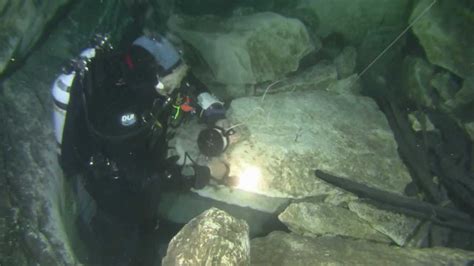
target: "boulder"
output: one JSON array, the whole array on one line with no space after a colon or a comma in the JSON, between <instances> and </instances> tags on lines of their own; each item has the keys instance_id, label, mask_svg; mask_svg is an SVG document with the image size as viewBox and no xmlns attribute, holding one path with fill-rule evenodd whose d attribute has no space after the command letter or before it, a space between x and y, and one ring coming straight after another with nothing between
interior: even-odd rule
<instances>
[{"instance_id":1,"label":"boulder","mask_svg":"<svg viewBox=\"0 0 474 266\"><path fill-rule=\"evenodd\" d=\"M192 192L167 192L160 196L160 203L158 207L158 213L161 218L177 224L185 224L203 212L211 208L217 208L229 214L238 219L246 221L249 226L249 236L253 237L265 235L274 230L283 230L285 227L278 219L276 214L265 211L255 210L255 203L249 207L243 207L234 203L238 198L232 193L226 194L230 199L215 199L214 194L204 197ZM208 191L216 188L214 187L208 187ZM257 198L247 193L252 198ZM270 203L271 199L266 201Z\"/></svg>"},{"instance_id":2,"label":"boulder","mask_svg":"<svg viewBox=\"0 0 474 266\"><path fill-rule=\"evenodd\" d=\"M285 198L268 197L258 194L252 193L242 190L221 185L219 186L207 186L202 189L193 191L202 197L210 198L215 200L242 207L246 208L250 208L258 211L267 213L271 214L275 214L279 212L283 207L288 205L289 200Z\"/></svg>"},{"instance_id":3,"label":"boulder","mask_svg":"<svg viewBox=\"0 0 474 266\"><path fill-rule=\"evenodd\" d=\"M434 67L423 59L418 57L407 56L404 60L403 65L403 84L405 92L408 98L417 104L426 107L434 107L433 98L434 91L430 83L434 75Z\"/></svg>"},{"instance_id":4,"label":"boulder","mask_svg":"<svg viewBox=\"0 0 474 266\"><path fill-rule=\"evenodd\" d=\"M252 239L251 244L251 261L252 265L327 265L425 265L429 266L436 265L469 265L474 257L474 252L443 248L430 248L426 249L408 248L402 248L360 240L355 240L336 237L325 237L313 238L303 237L292 233L290 234L282 232L274 232L265 237L261 238Z\"/></svg>"},{"instance_id":5,"label":"boulder","mask_svg":"<svg viewBox=\"0 0 474 266\"><path fill-rule=\"evenodd\" d=\"M237 16L226 19L208 16L200 17L172 16L168 23L170 29L196 50L206 67L203 71L194 72L198 77L209 84L214 83L239 86L248 84L252 84L279 79L298 68L300 59L312 51L319 48L320 44L311 40L305 27L299 20L284 17L275 13L265 12L244 16Z\"/></svg>"},{"instance_id":6,"label":"boulder","mask_svg":"<svg viewBox=\"0 0 474 266\"><path fill-rule=\"evenodd\" d=\"M342 79L341 79L329 85L330 86L326 90L332 92L339 94L343 94L347 93L351 94L358 95L360 94L362 89L360 81L360 77L356 74L354 74L346 78Z\"/></svg>"},{"instance_id":7,"label":"boulder","mask_svg":"<svg viewBox=\"0 0 474 266\"><path fill-rule=\"evenodd\" d=\"M360 44L367 34L379 28L392 28L394 38L398 34L405 23L409 10L410 0L405 0L397 1L383 0L379 1L375 0L361 0L351 1L341 0L325 1L299 0L296 8L311 11L319 18L319 27L311 30L317 31L318 34L324 38L334 33L342 35L345 40L352 44Z\"/></svg>"},{"instance_id":8,"label":"boulder","mask_svg":"<svg viewBox=\"0 0 474 266\"><path fill-rule=\"evenodd\" d=\"M412 29L424 50L429 61L433 64L439 66L448 70L460 77L465 78L471 76L474 72L474 66L472 63L474 60L474 51L471 46L474 41L473 15L472 10L464 4L452 1L437 1L428 12L427 12L414 24ZM413 22L434 2L429 0L417 1L409 20Z\"/></svg>"},{"instance_id":9,"label":"boulder","mask_svg":"<svg viewBox=\"0 0 474 266\"><path fill-rule=\"evenodd\" d=\"M474 101L474 77L468 77L468 78L464 80L462 87L454 96L453 98L445 102L445 106L448 110L453 111L459 111L463 109L463 108L470 107Z\"/></svg>"},{"instance_id":10,"label":"boulder","mask_svg":"<svg viewBox=\"0 0 474 266\"><path fill-rule=\"evenodd\" d=\"M22 59L36 43L39 39L46 26L54 17L59 9L69 2L69 0L58 0L60 1L50 0L37 2L29 1L24 1L7 0L0 2L0 12L1 16L0 31L0 47L3 47L0 51L0 73L2 73L9 63Z\"/></svg>"},{"instance_id":11,"label":"boulder","mask_svg":"<svg viewBox=\"0 0 474 266\"><path fill-rule=\"evenodd\" d=\"M396 69L392 66L399 66L404 42L404 37L386 51L385 50L403 31L411 10L411 0L392 1L388 0L358 0L350 1L342 0L326 1L298 0L296 10L305 11L307 18L312 13L318 23L307 23L309 32L320 36L325 50L331 58L335 58L333 47L344 47L349 45L357 48L357 66L359 71L370 65L363 77L364 81L370 85L363 88L366 93L383 93L386 87L379 82L384 77L391 77ZM377 57L384 51L383 57ZM376 64L372 63L377 58Z\"/></svg>"},{"instance_id":12,"label":"boulder","mask_svg":"<svg viewBox=\"0 0 474 266\"><path fill-rule=\"evenodd\" d=\"M442 102L445 102L453 98L457 91L459 91L461 86L454 79L453 75L449 72L445 71L441 71L441 72L435 74L430 83L431 85L436 91L440 98Z\"/></svg>"},{"instance_id":13,"label":"boulder","mask_svg":"<svg viewBox=\"0 0 474 266\"><path fill-rule=\"evenodd\" d=\"M396 142L386 119L373 100L369 98L350 94L337 94L321 90L297 91L257 97L240 98L233 101L228 112L228 117L235 125L235 130L240 136L239 140L228 148L222 157L230 165L230 175L244 180L253 178L253 186L244 188L254 192L272 197L300 198L337 193L339 190L319 180L314 173L314 169L320 169L338 176L346 177L373 187L402 194L406 185L411 181L410 175L398 155Z\"/></svg>"},{"instance_id":14,"label":"boulder","mask_svg":"<svg viewBox=\"0 0 474 266\"><path fill-rule=\"evenodd\" d=\"M290 92L306 90L325 90L334 92L339 94L348 93L359 94L361 90L359 75L355 74L345 77L349 72L352 73L355 67L355 61L352 61L354 54L355 55L349 46L333 63L324 59L316 64L308 67L305 69L281 79L274 81L262 83L254 86L252 91L246 94L249 95L259 96L284 92Z\"/></svg>"},{"instance_id":15,"label":"boulder","mask_svg":"<svg viewBox=\"0 0 474 266\"><path fill-rule=\"evenodd\" d=\"M281 221L288 226L291 231L304 236L318 236L333 235L356 238L389 243L390 239L373 229L368 223L361 219L354 213L347 209L329 204L323 203L316 203L302 202L292 204L283 212L278 216Z\"/></svg>"},{"instance_id":16,"label":"boulder","mask_svg":"<svg viewBox=\"0 0 474 266\"><path fill-rule=\"evenodd\" d=\"M162 265L250 265L250 254L248 232L248 226L244 221L236 219L225 212L215 208L212 208L193 219L180 230L173 238L169 244L166 256L162 260Z\"/></svg>"},{"instance_id":17,"label":"boulder","mask_svg":"<svg viewBox=\"0 0 474 266\"><path fill-rule=\"evenodd\" d=\"M272 82L269 84L262 85L257 87L255 91L255 95L272 94L280 92L284 92L306 90L312 90L321 89L326 90L337 81L337 69L334 64L330 64L326 62L322 62L312 66L296 75L287 78Z\"/></svg>"},{"instance_id":18,"label":"boulder","mask_svg":"<svg viewBox=\"0 0 474 266\"><path fill-rule=\"evenodd\" d=\"M334 64L336 67L338 75L338 78L341 79L346 78L352 75L355 71L357 60L357 50L353 47L349 46L345 48L344 48L340 54L334 59Z\"/></svg>"},{"instance_id":19,"label":"boulder","mask_svg":"<svg viewBox=\"0 0 474 266\"><path fill-rule=\"evenodd\" d=\"M372 205L361 201L353 201L348 204L349 209L362 219L366 221L373 228L391 238L398 246L404 246L412 235L420 223L420 220L400 214L379 209Z\"/></svg>"}]
</instances>

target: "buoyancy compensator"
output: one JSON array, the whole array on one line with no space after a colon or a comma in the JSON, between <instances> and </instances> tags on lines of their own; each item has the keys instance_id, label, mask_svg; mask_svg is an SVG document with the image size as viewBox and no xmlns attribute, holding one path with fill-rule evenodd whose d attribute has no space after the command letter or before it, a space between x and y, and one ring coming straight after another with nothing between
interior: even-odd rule
<instances>
[{"instance_id":1,"label":"buoyancy compensator","mask_svg":"<svg viewBox=\"0 0 474 266\"><path fill-rule=\"evenodd\" d=\"M166 153L167 146L165 136L167 117L171 100L158 94L154 88L159 81L158 74L163 68L149 51L138 45L133 45L125 54L111 50L95 52L93 58L87 61L86 70L79 78L72 78L71 82L67 84L71 93L70 97L72 103L66 107L68 111L61 140L65 141L67 145L62 145L62 154L67 148L70 157L75 157L81 164L94 169L109 169L105 171L100 171L100 175L108 175L115 178L138 179L146 178L157 171L161 161ZM66 79L60 76L61 80Z\"/></svg>"},{"instance_id":2,"label":"buoyancy compensator","mask_svg":"<svg viewBox=\"0 0 474 266\"><path fill-rule=\"evenodd\" d=\"M156 168L166 148L164 133L166 129L166 100L158 95L154 89L157 79L155 72L156 68L154 60L145 53L140 53L141 61L135 58L134 68L130 68L125 64L121 55L109 54L97 57L91 64L84 78L84 107L86 111L86 123L92 135L102 148L102 152L116 164L120 175L132 179L143 179L159 169Z\"/></svg>"}]
</instances>

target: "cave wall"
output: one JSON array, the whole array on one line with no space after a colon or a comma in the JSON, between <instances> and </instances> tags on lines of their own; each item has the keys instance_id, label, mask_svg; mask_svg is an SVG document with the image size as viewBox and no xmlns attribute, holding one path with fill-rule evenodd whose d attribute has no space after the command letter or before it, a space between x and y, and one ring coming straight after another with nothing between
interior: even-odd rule
<instances>
[{"instance_id":1,"label":"cave wall","mask_svg":"<svg viewBox=\"0 0 474 266\"><path fill-rule=\"evenodd\" d=\"M9 31L1 31L1 43L9 43L8 49L3 50L1 70L4 70L10 58L27 55L22 64L1 79L0 87L0 119L2 123L0 131L1 142L0 163L0 214L0 265L77 265L81 261L79 257L87 257L87 252L82 244L75 224L78 213L76 200L70 180L63 176L56 157L57 145L54 140L52 128L52 112L53 105L50 93L51 84L60 72L62 65L86 47L95 33L108 33L113 37L112 41L118 45L118 41L125 32L133 31L134 18L128 13L130 1L115 0L107 1L84 0L68 6L63 18L51 25L47 25L47 18L55 17L66 1L19 1L11 1L0 4L2 12L2 27L10 26Z\"/></svg>"},{"instance_id":2,"label":"cave wall","mask_svg":"<svg viewBox=\"0 0 474 266\"><path fill-rule=\"evenodd\" d=\"M42 37L42 32L46 29L47 25L51 20L65 11L63 7L72 2L71 0L57 0L35 1L23 1L5 0L0 2L0 73L4 71L9 64L22 59L38 41Z\"/></svg>"}]
</instances>

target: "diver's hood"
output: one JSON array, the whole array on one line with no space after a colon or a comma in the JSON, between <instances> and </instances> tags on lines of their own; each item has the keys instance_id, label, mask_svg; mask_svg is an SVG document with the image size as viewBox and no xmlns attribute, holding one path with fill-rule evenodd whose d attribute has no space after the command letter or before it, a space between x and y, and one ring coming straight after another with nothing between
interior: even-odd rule
<instances>
[{"instance_id":1,"label":"diver's hood","mask_svg":"<svg viewBox=\"0 0 474 266\"><path fill-rule=\"evenodd\" d=\"M180 59L179 53L175 47L166 38L162 37L152 38L145 36L141 36L133 42L133 46L141 47L141 48L145 49L148 53L152 55L156 62L164 71L168 73L179 63Z\"/></svg>"}]
</instances>

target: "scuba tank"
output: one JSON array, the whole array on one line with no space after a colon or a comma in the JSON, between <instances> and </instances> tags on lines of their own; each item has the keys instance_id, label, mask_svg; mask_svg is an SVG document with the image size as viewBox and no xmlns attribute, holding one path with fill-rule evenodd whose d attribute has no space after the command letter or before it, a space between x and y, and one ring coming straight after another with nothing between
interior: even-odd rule
<instances>
[{"instance_id":1,"label":"scuba tank","mask_svg":"<svg viewBox=\"0 0 474 266\"><path fill-rule=\"evenodd\" d=\"M52 88L52 92L54 103L53 116L54 132L56 141L58 145L61 145L63 135L64 127L69 100L70 94L70 90L75 77L75 71L68 73L64 73L60 74L58 78L54 82Z\"/></svg>"},{"instance_id":2,"label":"scuba tank","mask_svg":"<svg viewBox=\"0 0 474 266\"><path fill-rule=\"evenodd\" d=\"M71 90L77 74L82 75L87 69L88 64L96 55L97 49L107 48L111 48L110 44L108 41L108 36L97 34L94 38L92 47L82 50L78 58L71 60L66 67L63 67L62 72L55 80L52 85L51 91L53 98L54 105L53 112L53 117L54 133L56 141L59 147L58 152L60 155L61 151L61 147L63 140L63 135L65 123L70 97Z\"/></svg>"}]
</instances>

